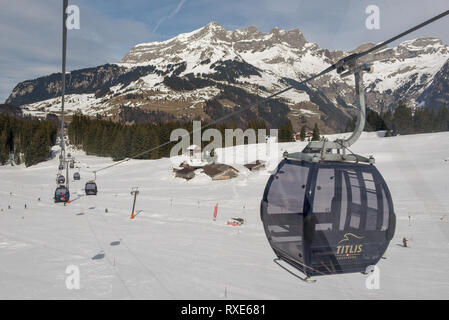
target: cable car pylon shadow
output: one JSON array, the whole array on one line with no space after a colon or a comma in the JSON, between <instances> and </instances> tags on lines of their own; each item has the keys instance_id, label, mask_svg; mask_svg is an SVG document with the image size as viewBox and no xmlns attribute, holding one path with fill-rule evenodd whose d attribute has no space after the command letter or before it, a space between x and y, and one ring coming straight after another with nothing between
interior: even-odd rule
<instances>
[{"instance_id":1,"label":"cable car pylon shadow","mask_svg":"<svg viewBox=\"0 0 449 320\"><path fill-rule=\"evenodd\" d=\"M134 214L134 218L138 216L139 214L144 213L144 210L140 210L138 211Z\"/></svg>"},{"instance_id":2,"label":"cable car pylon shadow","mask_svg":"<svg viewBox=\"0 0 449 320\"><path fill-rule=\"evenodd\" d=\"M74 199L69 201L72 203L82 198L84 195L79 195Z\"/></svg>"}]
</instances>

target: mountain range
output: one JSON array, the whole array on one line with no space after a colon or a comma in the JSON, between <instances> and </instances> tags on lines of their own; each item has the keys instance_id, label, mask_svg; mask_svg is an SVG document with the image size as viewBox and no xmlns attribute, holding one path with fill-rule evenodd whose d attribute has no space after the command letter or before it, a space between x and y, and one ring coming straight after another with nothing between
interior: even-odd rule
<instances>
[{"instance_id":1,"label":"mountain range","mask_svg":"<svg viewBox=\"0 0 449 320\"><path fill-rule=\"evenodd\" d=\"M299 29L287 31L276 28L267 33L260 32L255 26L231 31L227 30L217 23L212 22L201 28L165 41L145 43L134 46L119 62L73 71L66 76L66 109L69 114L78 110L85 114L130 122L176 119L211 121L254 102L288 86L291 81L298 81L321 71L345 56L368 49L376 44L366 43L349 52L320 48L317 44L307 41ZM364 75L367 106L376 111L394 109L400 99L412 108L428 107L437 108L449 101L449 46L435 38L420 38L405 41L394 47L386 47L364 58L363 62L370 62L373 66L373 72ZM348 120L354 114L355 94L353 77L342 78L334 72L315 80L297 90L288 91L275 100L231 119L236 122L263 117L270 126L278 126L288 118L296 129L303 125L311 128L317 122L326 134L343 130ZM20 82L13 90L6 103L22 107L23 112L38 116L60 112L61 74L56 73L36 79Z\"/></svg>"}]
</instances>

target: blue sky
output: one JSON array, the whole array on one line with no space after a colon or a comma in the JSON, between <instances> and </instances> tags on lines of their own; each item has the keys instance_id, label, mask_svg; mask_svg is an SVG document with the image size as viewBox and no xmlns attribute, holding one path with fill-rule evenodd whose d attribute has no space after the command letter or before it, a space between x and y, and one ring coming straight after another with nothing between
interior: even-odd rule
<instances>
[{"instance_id":1,"label":"blue sky","mask_svg":"<svg viewBox=\"0 0 449 320\"><path fill-rule=\"evenodd\" d=\"M164 40L184 32L188 32L201 27L212 21L216 21L227 29L243 28L253 25L263 32L268 32L274 27L285 29L299 28L308 41L316 42L322 47L331 49L350 50L365 42L379 42L435 15L449 9L448 0L367 0L276 0L229 0L225 1L205 0L69 0L69 4L79 5L81 12L81 29L69 31L68 38L68 70L98 65L109 62L118 62L133 45L137 43ZM60 71L61 61L61 12L62 0L0 0L0 101L4 101L18 82ZM408 37L434 36L442 39L445 43L449 43L449 17ZM365 7L373 4L380 8L380 30L365 29Z\"/></svg>"}]
</instances>

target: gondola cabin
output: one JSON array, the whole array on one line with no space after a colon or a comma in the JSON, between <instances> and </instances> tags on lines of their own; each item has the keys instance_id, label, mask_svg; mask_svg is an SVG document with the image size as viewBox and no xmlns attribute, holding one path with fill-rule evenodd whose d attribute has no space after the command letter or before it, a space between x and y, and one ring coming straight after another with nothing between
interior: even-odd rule
<instances>
[{"instance_id":1,"label":"gondola cabin","mask_svg":"<svg viewBox=\"0 0 449 320\"><path fill-rule=\"evenodd\" d=\"M64 170L64 165L61 163L58 168L60 169L58 170Z\"/></svg>"},{"instance_id":2,"label":"gondola cabin","mask_svg":"<svg viewBox=\"0 0 449 320\"><path fill-rule=\"evenodd\" d=\"M74 162L70 162L70 168L73 169L74 167Z\"/></svg>"},{"instance_id":3,"label":"gondola cabin","mask_svg":"<svg viewBox=\"0 0 449 320\"><path fill-rule=\"evenodd\" d=\"M79 172L75 172L73 176L74 180L80 180L80 173Z\"/></svg>"},{"instance_id":4,"label":"gondola cabin","mask_svg":"<svg viewBox=\"0 0 449 320\"><path fill-rule=\"evenodd\" d=\"M57 184L64 184L65 182L65 177L62 175L58 175L57 180Z\"/></svg>"},{"instance_id":5,"label":"gondola cabin","mask_svg":"<svg viewBox=\"0 0 449 320\"><path fill-rule=\"evenodd\" d=\"M56 188L55 193L54 199L55 203L64 202L64 203L69 201L70 199L70 193L68 189L63 185L60 185L60 186Z\"/></svg>"},{"instance_id":6,"label":"gondola cabin","mask_svg":"<svg viewBox=\"0 0 449 320\"><path fill-rule=\"evenodd\" d=\"M265 189L261 206L261 216L267 238L277 257L303 272L308 277L320 275L359 272L364 272L368 266L376 264L384 254L394 234L395 226L395 216L390 192L383 178L374 165L342 162L321 162L317 163L284 159L269 179Z\"/></svg>"},{"instance_id":7,"label":"gondola cabin","mask_svg":"<svg viewBox=\"0 0 449 320\"><path fill-rule=\"evenodd\" d=\"M97 195L97 186L95 182L94 181L90 181L86 183L85 188L85 194L88 195Z\"/></svg>"}]
</instances>

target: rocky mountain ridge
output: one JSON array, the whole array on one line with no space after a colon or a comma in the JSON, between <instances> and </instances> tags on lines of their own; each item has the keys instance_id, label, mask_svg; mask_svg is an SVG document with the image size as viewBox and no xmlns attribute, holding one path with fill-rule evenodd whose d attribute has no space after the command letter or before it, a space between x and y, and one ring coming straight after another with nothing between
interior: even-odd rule
<instances>
[{"instance_id":1,"label":"rocky mountain ridge","mask_svg":"<svg viewBox=\"0 0 449 320\"><path fill-rule=\"evenodd\" d=\"M179 35L166 41L139 44L132 48L119 63L72 71L68 76L66 109L69 113L79 109L85 114L115 117L123 107L168 113L175 117L186 119L200 118L206 121L213 120L211 106L231 110L241 107L245 101L254 101L246 95L264 97L287 86L288 81L298 81L321 71L339 59L354 52L364 50L375 44L364 44L350 52L330 51L308 41L298 29L288 31L275 28L268 33L263 33L253 26L243 29L230 31L213 22L200 29ZM447 87L449 56L449 47L436 38L422 38L405 41L393 48L387 47L369 56L367 61L373 64L374 72L364 75L368 107L379 111L394 108L399 100L403 100L411 107L423 106L436 108L448 101ZM353 113L354 96L353 77L341 78L335 73L331 73L312 82L301 90L292 90L281 95L279 101L289 107L288 116L296 127L303 125L312 126L316 121L330 132L342 130ZM58 113L61 87L60 73L17 84L6 103L22 106L25 112L43 115L50 112ZM239 93L235 95L230 94L231 90Z\"/></svg>"}]
</instances>

